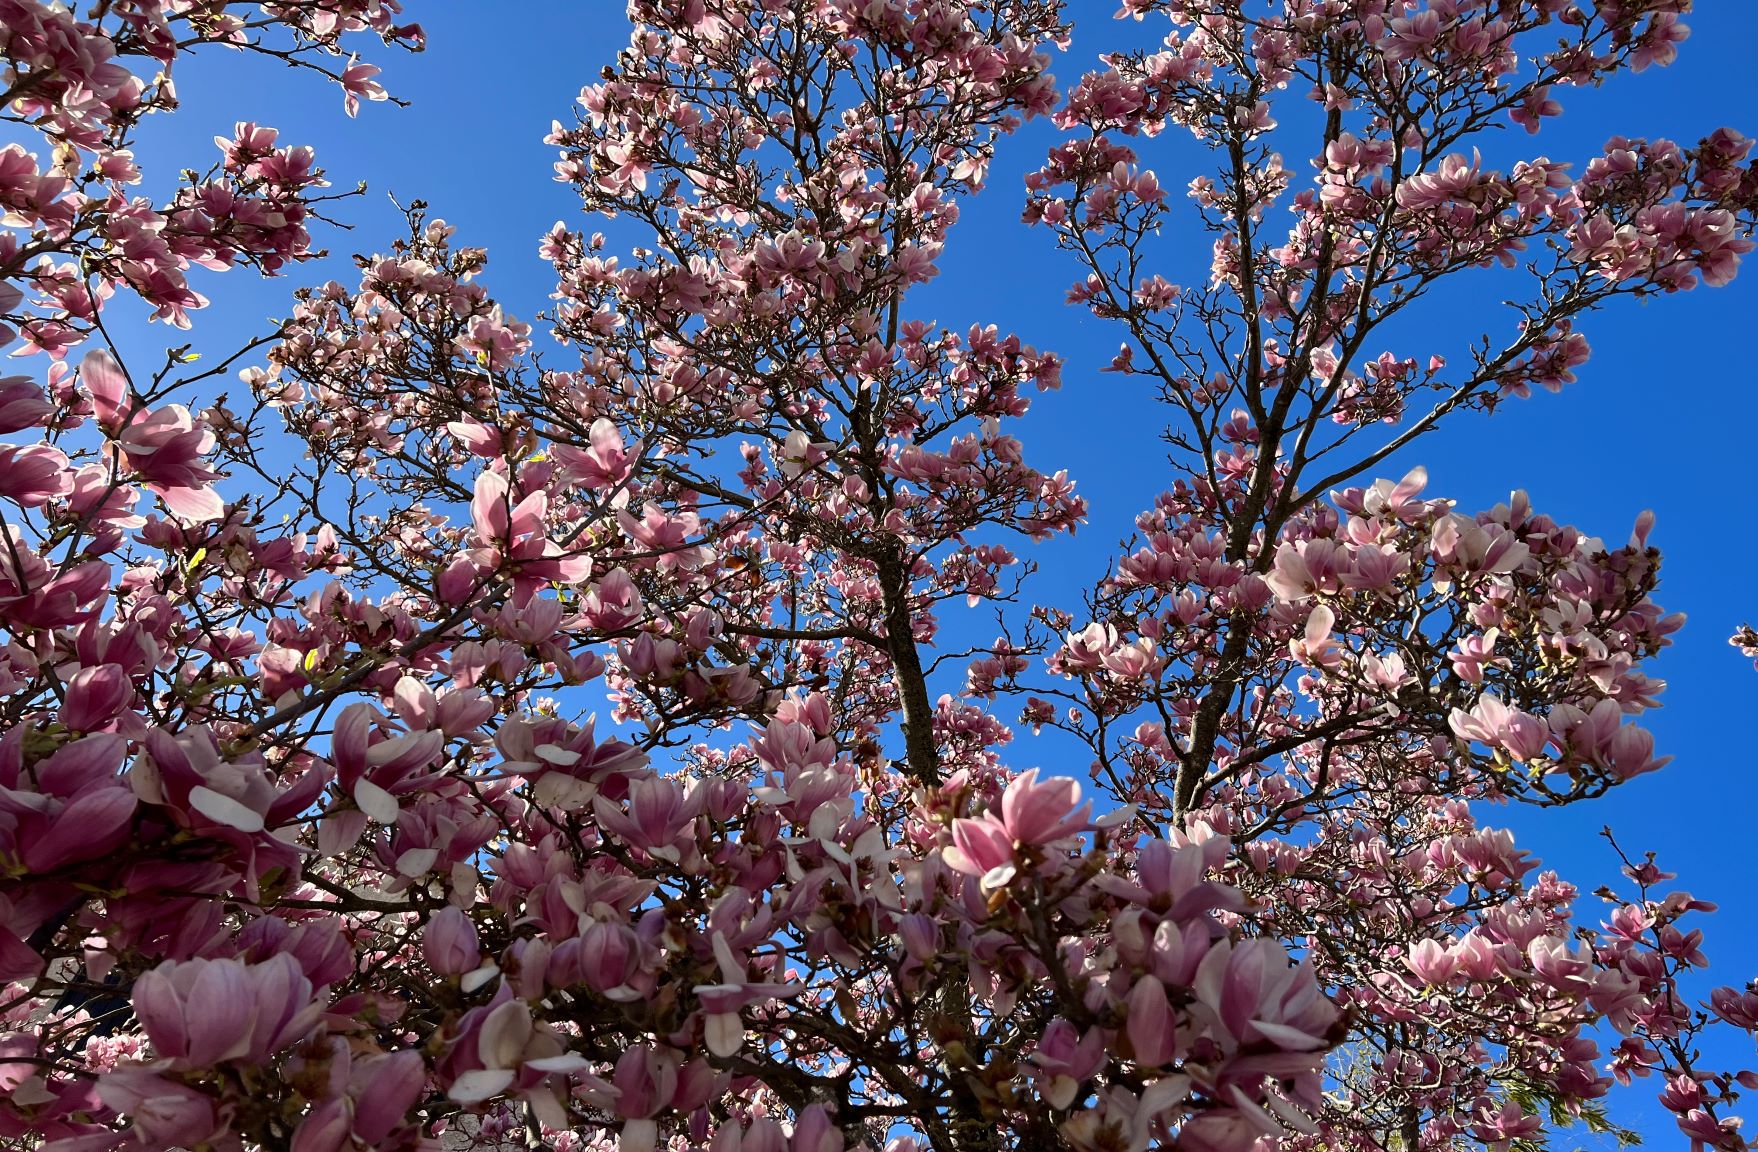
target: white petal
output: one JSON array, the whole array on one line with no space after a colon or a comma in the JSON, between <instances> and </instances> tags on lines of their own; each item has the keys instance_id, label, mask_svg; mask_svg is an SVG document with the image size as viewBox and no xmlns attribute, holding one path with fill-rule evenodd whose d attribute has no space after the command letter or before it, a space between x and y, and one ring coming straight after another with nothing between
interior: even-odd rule
<instances>
[{"instance_id":1,"label":"white petal","mask_svg":"<svg viewBox=\"0 0 1758 1152\"><path fill-rule=\"evenodd\" d=\"M1314 1121L1292 1103L1273 1091L1266 1091L1265 1103L1272 1112L1290 1127L1305 1135L1318 1135L1320 1130Z\"/></svg>"},{"instance_id":2,"label":"white petal","mask_svg":"<svg viewBox=\"0 0 1758 1152\"><path fill-rule=\"evenodd\" d=\"M1109 829L1121 826L1134 819L1137 813L1137 807L1133 804L1120 807L1097 818L1094 822L1096 827L1103 829Z\"/></svg>"},{"instance_id":3,"label":"white petal","mask_svg":"<svg viewBox=\"0 0 1758 1152\"><path fill-rule=\"evenodd\" d=\"M534 1091L523 1096L541 1127L553 1130L562 1130L571 1126L568 1115L554 1092Z\"/></svg>"},{"instance_id":4,"label":"white petal","mask_svg":"<svg viewBox=\"0 0 1758 1152\"><path fill-rule=\"evenodd\" d=\"M497 965L490 963L463 976L460 982L461 989L466 993L474 992L500 973Z\"/></svg>"},{"instance_id":5,"label":"white petal","mask_svg":"<svg viewBox=\"0 0 1758 1152\"><path fill-rule=\"evenodd\" d=\"M658 1130L656 1122L650 1119L631 1119L624 1122L618 1145L619 1152L651 1152L657 1146Z\"/></svg>"},{"instance_id":6,"label":"white petal","mask_svg":"<svg viewBox=\"0 0 1758 1152\"><path fill-rule=\"evenodd\" d=\"M1272 1022L1254 1019L1251 1023L1259 1033L1269 1040L1290 1051L1313 1051L1324 1046L1324 1039L1316 1038L1295 1028Z\"/></svg>"},{"instance_id":7,"label":"white petal","mask_svg":"<svg viewBox=\"0 0 1758 1152\"><path fill-rule=\"evenodd\" d=\"M260 832L264 827L263 816L236 800L203 786L197 786L190 791L189 798L190 806L203 815L216 822L249 833Z\"/></svg>"},{"instance_id":8,"label":"white petal","mask_svg":"<svg viewBox=\"0 0 1758 1152\"><path fill-rule=\"evenodd\" d=\"M438 850L431 848L406 850L396 860L396 868L400 875L412 878L420 876L430 871L437 860Z\"/></svg>"},{"instance_id":9,"label":"white petal","mask_svg":"<svg viewBox=\"0 0 1758 1152\"><path fill-rule=\"evenodd\" d=\"M825 803L815 809L808 821L808 834L814 839L829 844L835 836L842 823L842 814L833 804Z\"/></svg>"},{"instance_id":10,"label":"white petal","mask_svg":"<svg viewBox=\"0 0 1758 1152\"><path fill-rule=\"evenodd\" d=\"M466 904L474 902L477 888L479 884L480 875L474 865L467 861L457 861L452 865L450 877L454 896L466 899Z\"/></svg>"},{"instance_id":11,"label":"white petal","mask_svg":"<svg viewBox=\"0 0 1758 1152\"><path fill-rule=\"evenodd\" d=\"M511 1084L515 1077L515 1071L506 1069L481 1069L467 1072L457 1078L447 1093L450 1098L461 1104L477 1103L499 1094Z\"/></svg>"},{"instance_id":12,"label":"white petal","mask_svg":"<svg viewBox=\"0 0 1758 1152\"><path fill-rule=\"evenodd\" d=\"M722 1059L729 1058L738 1052L743 1045L745 1033L740 1017L733 1013L718 1013L707 1016L705 1020L705 1034L706 1046L713 1055Z\"/></svg>"},{"instance_id":13,"label":"white petal","mask_svg":"<svg viewBox=\"0 0 1758 1152\"><path fill-rule=\"evenodd\" d=\"M397 823L399 809L396 800L386 790L369 780L363 778L354 785L353 797L361 810L378 823L389 825Z\"/></svg>"},{"instance_id":14,"label":"white petal","mask_svg":"<svg viewBox=\"0 0 1758 1152\"><path fill-rule=\"evenodd\" d=\"M1017 868L1013 863L1010 862L995 866L983 875L980 881L980 886L983 891L990 892L1003 888L1010 884L1017 874Z\"/></svg>"},{"instance_id":15,"label":"white petal","mask_svg":"<svg viewBox=\"0 0 1758 1152\"><path fill-rule=\"evenodd\" d=\"M41 1076L32 1076L15 1086L9 1096L9 1102L27 1107L50 1102L60 1099L59 1094L49 1091Z\"/></svg>"},{"instance_id":16,"label":"white petal","mask_svg":"<svg viewBox=\"0 0 1758 1152\"><path fill-rule=\"evenodd\" d=\"M1137 1119L1150 1118L1178 1104L1189 1092L1191 1080L1188 1076L1177 1074L1165 1076L1148 1085L1142 1092L1137 1110Z\"/></svg>"}]
</instances>

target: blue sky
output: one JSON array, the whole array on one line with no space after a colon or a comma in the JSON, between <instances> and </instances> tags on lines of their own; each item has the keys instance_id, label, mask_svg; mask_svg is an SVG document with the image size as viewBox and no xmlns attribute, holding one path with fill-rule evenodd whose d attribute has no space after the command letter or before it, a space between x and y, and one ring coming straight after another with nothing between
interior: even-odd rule
<instances>
[{"instance_id":1,"label":"blue sky","mask_svg":"<svg viewBox=\"0 0 1758 1152\"><path fill-rule=\"evenodd\" d=\"M1654 539L1666 556L1660 603L1691 618L1654 673L1668 680L1664 709L1649 718L1660 748L1676 762L1597 801L1560 812L1498 811L1487 818L1514 826L1521 843L1588 890L1614 877L1615 863L1595 833L1609 823L1631 850L1651 850L1697 894L1722 906L1706 923L1717 982L1739 983L1758 974L1758 891L1747 879L1754 798L1747 781L1758 740L1758 673L1725 642L1732 628L1758 613L1758 486L1752 481L1758 419L1758 259L1735 285L1620 306L1585 323L1595 357L1565 393L1507 405L1494 418L1465 414L1382 467L1393 478L1419 462L1431 471L1430 494L1456 498L1463 512L1488 507L1524 487L1538 510L1617 543L1644 507L1659 517ZM582 224L572 190L551 180L552 150L541 142L553 119L571 119L574 97L624 42L627 27L609 2L447 3L410 5L429 31L430 50L417 58L378 54L389 87L413 106L367 105L354 121L315 79L218 52L178 67L183 110L149 125L139 148L149 171L204 166L215 156L210 138L243 118L281 127L285 141L313 144L337 188L368 180L369 195L338 207L355 231L321 236L341 258L262 284L243 274L198 279L215 304L196 324L197 347L218 352L263 329L297 284L352 276L346 253L387 248L399 225L385 194L424 199L470 243L490 250L489 285L512 313L528 319L545 305L552 277L536 255L537 238L556 219ZM1170 478L1156 433L1166 420L1141 387L1097 372L1117 348L1118 334L1061 302L1077 271L1044 233L1019 226L1023 174L1037 166L1054 131L1039 123L1004 145L985 194L966 207L936 280L912 310L957 330L972 322L995 323L1067 359L1064 390L1041 399L1023 434L1034 464L1069 469L1092 504L1091 522L1074 543L1028 553L1046 565L1037 596L1072 608L1134 516ZM1705 0L1677 65L1629 77L1603 90L1563 93L1567 112L1532 146L1511 134L1504 144L1581 164L1612 134L1694 140L1723 123L1758 135L1758 87L1750 64L1758 7L1729 0ZM1121 31L1109 22L1116 0L1074 0L1075 43L1055 71L1071 83ZM1645 1086L1621 1094L1613 1117L1669 1147L1678 1137ZM1143 160L1174 188L1196 175L1194 151L1169 140L1147 144ZM1167 243L1171 262L1205 267L1208 239L1195 231ZM1083 765L1050 763L1053 751L1022 737L1015 766L1081 772ZM1487 282L1448 297L1449 310L1498 300ZM137 337L147 349L182 340L156 328ZM1305 158L1289 155L1298 180Z\"/></svg>"}]
</instances>

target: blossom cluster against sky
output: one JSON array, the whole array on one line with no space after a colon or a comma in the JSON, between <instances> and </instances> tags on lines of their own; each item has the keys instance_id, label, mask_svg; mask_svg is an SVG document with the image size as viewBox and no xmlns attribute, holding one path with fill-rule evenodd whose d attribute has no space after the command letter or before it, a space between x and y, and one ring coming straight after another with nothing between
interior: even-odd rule
<instances>
[{"instance_id":1,"label":"blossom cluster against sky","mask_svg":"<svg viewBox=\"0 0 1758 1152\"><path fill-rule=\"evenodd\" d=\"M1648 722L1674 765L1562 813L1513 810L1488 815L1565 876L1593 881L1613 875L1616 860L1595 833L1609 824L1722 909L1707 921L1724 983L1758 975L1758 893L1747 879L1754 799L1747 782L1758 747L1758 673L1725 642L1730 630L1758 612L1758 517L1751 508L1758 405L1758 266L1733 284L1615 308L1585 326L1595 354L1576 385L1487 416L1463 416L1383 465L1391 477L1420 462L1430 470L1429 492L1475 512L1524 487L1548 514L1620 544L1640 511L1653 508L1666 565L1659 602L1691 620L1653 672L1668 681L1664 710ZM419 11L431 45L424 56L386 59L385 85L411 107L372 104L348 120L334 92L295 72L274 73L216 52L179 71L182 112L146 125L142 152L194 167L237 119L276 125L286 140L312 144L338 190L367 180L369 193L335 207L352 229L318 234L335 255L266 284L241 275L197 285L214 299L197 330L198 347L224 351L265 330L297 285L351 277L348 253L385 249L401 225L390 198L423 200L458 229L458 240L489 249L491 290L517 315L530 320L546 305L552 274L535 253L539 236L558 218L582 227L570 189L550 180L554 151L542 142L553 120L571 120L576 95L626 40L619 10L603 0L541 0L517 5L441 3ZM1023 174L1038 166L1055 130L1040 121L1005 143L984 194L965 209L936 281L915 299L914 313L953 328L992 322L1066 358L1063 391L1039 400L1023 433L1042 464L1068 468L1092 504L1091 522L1076 536L1030 552L1042 565L1036 598L1073 607L1151 498L1170 480L1155 433L1167 420L1141 388L1099 372L1115 352L1115 333L1062 301L1077 272L1042 233L1019 225ZM1705 0L1677 65L1640 74L1603 91L1565 93L1566 115L1546 125L1544 150L1554 159L1582 161L1613 134L1693 140L1724 123L1758 133L1758 87L1749 68L1758 9L1729 0ZM1119 40L1140 44L1146 28L1112 24L1110 0L1073 0L1076 34L1056 74L1067 85ZM1430 304L1429 330L1411 330L1407 356L1449 351L1448 317L1499 306L1493 273ZM1201 173L1202 153L1168 138L1145 145L1144 159L1172 189ZM1013 766L1083 774L1077 752L1021 734ZM1620 1120L1662 1142L1677 1136L1650 1093L1628 1093ZM1186 274L1206 275L1207 239L1191 230ZM123 336L150 348L182 341L156 327Z\"/></svg>"}]
</instances>

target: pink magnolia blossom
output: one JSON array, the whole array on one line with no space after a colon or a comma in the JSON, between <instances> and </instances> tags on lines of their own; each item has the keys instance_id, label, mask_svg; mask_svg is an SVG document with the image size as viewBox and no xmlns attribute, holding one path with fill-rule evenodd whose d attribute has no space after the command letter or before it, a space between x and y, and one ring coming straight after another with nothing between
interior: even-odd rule
<instances>
[{"instance_id":1,"label":"pink magnolia blossom","mask_svg":"<svg viewBox=\"0 0 1758 1152\"><path fill-rule=\"evenodd\" d=\"M261 1062L265 1057L301 1040L317 1023L324 1006L312 998L311 984L292 957L282 954L256 965L229 960L168 961L136 980L133 1002L156 1052L171 1068L206 1068L229 1061Z\"/></svg>"},{"instance_id":2,"label":"pink magnolia blossom","mask_svg":"<svg viewBox=\"0 0 1758 1152\"><path fill-rule=\"evenodd\" d=\"M1076 811L1081 789L1078 783L1068 778L1054 778L1041 782L1035 768L1014 778L1003 792L998 813L992 811L979 818L955 820L952 831L953 843L943 854L948 866L961 873L982 878L985 887L1001 887L1011 882L1029 853L1075 836L1088 827L1088 805Z\"/></svg>"}]
</instances>

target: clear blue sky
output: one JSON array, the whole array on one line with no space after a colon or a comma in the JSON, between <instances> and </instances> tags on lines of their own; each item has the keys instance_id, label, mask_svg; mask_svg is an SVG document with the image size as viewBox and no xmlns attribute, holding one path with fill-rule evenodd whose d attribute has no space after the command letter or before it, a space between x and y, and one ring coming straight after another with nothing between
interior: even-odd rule
<instances>
[{"instance_id":1,"label":"clear blue sky","mask_svg":"<svg viewBox=\"0 0 1758 1152\"><path fill-rule=\"evenodd\" d=\"M1758 414L1758 258L1732 288L1694 292L1615 309L1585 324L1595 357L1565 394L1509 404L1493 418L1465 414L1383 468L1392 477L1421 462L1431 470L1431 491L1475 512L1524 487L1539 510L1617 543L1643 508L1654 508L1666 560L1660 602L1691 617L1676 645L1653 671L1670 683L1652 729L1675 763L1598 801L1561 812L1499 811L1486 818L1514 826L1521 843L1588 890L1614 877L1615 863L1594 833L1610 823L1630 849L1652 849L1697 894L1722 905L1707 922L1717 982L1739 983L1758 974L1758 895L1749 879L1758 729L1758 673L1724 641L1737 623L1758 616L1758 518L1752 510ZM626 40L620 10L607 1L444 2L410 5L431 36L425 56L382 58L387 86L414 106L367 105L353 122L342 117L339 95L302 76L216 52L179 69L183 110L148 127L140 151L149 168L206 167L213 137L241 118L279 126L286 140L313 144L338 188L369 180L370 196L339 207L356 231L321 238L344 258L266 285L239 274L198 279L215 306L197 320L198 347L218 352L282 313L295 284L352 276L346 253L384 249L398 228L384 193L422 199L459 228L459 241L489 248L491 288L513 313L528 319L545 305L552 278L536 254L537 237L556 219L581 222L571 190L551 180L552 151L541 142L552 119L571 119L574 97ZM1021 175L1038 165L1053 131L1040 123L1005 145L985 194L964 212L937 279L912 311L952 327L993 322L1068 360L1064 391L1042 399L1025 434L1034 464L1068 468L1092 504L1092 521L1075 543L1033 553L1047 568L1038 598L1077 608L1077 594L1103 566L1104 553L1168 478L1155 432L1166 421L1141 388L1096 373L1118 346L1118 333L1060 302L1076 271L1043 234L1020 227ZM1704 0L1678 65L1627 78L1603 91L1563 93L1568 113L1540 138L1545 155L1582 164L1613 133L1693 141L1722 123L1758 135L1758 84L1752 66L1758 6L1733 0ZM1116 0L1073 0L1077 35L1056 73L1070 83L1121 30L1110 24ZM1651 1147L1674 1147L1679 1137L1645 1085L1624 1093L1613 1117L1646 1133ZM1144 160L1173 188L1190 179L1190 152L1169 141L1147 144ZM1016 765L1082 773L1084 763L1053 764L1050 747L1020 740ZM1207 240L1195 232L1182 252L1175 236L1166 251L1206 266ZM145 346L181 342L155 328ZM1289 156L1299 180L1305 158Z\"/></svg>"}]
</instances>

